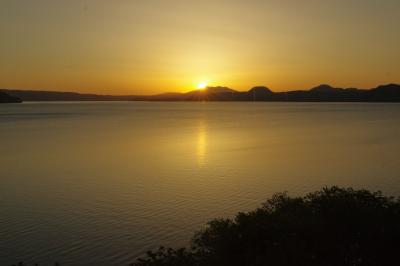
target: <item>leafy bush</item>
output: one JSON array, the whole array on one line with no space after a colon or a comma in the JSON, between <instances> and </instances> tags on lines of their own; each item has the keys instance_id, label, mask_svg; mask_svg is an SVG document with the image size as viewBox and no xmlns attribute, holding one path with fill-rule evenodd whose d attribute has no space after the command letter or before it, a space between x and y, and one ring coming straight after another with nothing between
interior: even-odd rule
<instances>
[{"instance_id":1,"label":"leafy bush","mask_svg":"<svg viewBox=\"0 0 400 266\"><path fill-rule=\"evenodd\" d=\"M259 209L246 213L238 213L234 219L217 219L209 222L206 228L196 233L189 248L175 249L160 248L157 252L148 252L146 256L138 260L132 265L137 266L224 266L258 266L271 265L275 266L284 265L308 266L319 265L328 266L339 265L343 266L372 265L399 265L400 245L400 200L392 197L385 197L379 192L331 187L309 194L304 197L290 197L285 193L276 194L265 202Z\"/></svg>"}]
</instances>

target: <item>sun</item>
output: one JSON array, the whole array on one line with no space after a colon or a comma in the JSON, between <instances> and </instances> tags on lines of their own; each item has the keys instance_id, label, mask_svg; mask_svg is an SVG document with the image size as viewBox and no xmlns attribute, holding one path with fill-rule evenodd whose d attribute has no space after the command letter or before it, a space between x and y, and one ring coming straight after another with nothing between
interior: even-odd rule
<instances>
[{"instance_id":1,"label":"sun","mask_svg":"<svg viewBox=\"0 0 400 266\"><path fill-rule=\"evenodd\" d=\"M208 84L205 82L200 82L197 86L198 89L202 90L206 89Z\"/></svg>"}]
</instances>

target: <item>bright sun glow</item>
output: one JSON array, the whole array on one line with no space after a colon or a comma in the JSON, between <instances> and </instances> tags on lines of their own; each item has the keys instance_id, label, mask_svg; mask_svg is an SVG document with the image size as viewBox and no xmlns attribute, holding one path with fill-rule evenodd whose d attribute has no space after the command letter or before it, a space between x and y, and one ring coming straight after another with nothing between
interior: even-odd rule
<instances>
[{"instance_id":1,"label":"bright sun glow","mask_svg":"<svg viewBox=\"0 0 400 266\"><path fill-rule=\"evenodd\" d=\"M202 82L197 85L198 89L205 89L207 87L207 83L206 82Z\"/></svg>"}]
</instances>

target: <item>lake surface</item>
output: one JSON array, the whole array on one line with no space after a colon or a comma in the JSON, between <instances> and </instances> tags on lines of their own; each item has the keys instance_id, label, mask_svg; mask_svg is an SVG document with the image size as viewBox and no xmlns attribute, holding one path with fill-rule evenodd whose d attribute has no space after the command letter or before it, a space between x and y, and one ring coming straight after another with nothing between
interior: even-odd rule
<instances>
[{"instance_id":1,"label":"lake surface","mask_svg":"<svg viewBox=\"0 0 400 266\"><path fill-rule=\"evenodd\" d=\"M330 103L218 103L77 102L73 103L31 103L0 105L0 265L8 265L22 261L47 265L56 261L64 265L127 265L147 250L161 245L178 246L187 244L195 231L202 228L207 221L216 217L230 217L237 212L250 210L258 206L275 192L287 191L292 195L302 195L325 186L336 185L381 190L387 194L400 196L400 104Z\"/></svg>"}]
</instances>

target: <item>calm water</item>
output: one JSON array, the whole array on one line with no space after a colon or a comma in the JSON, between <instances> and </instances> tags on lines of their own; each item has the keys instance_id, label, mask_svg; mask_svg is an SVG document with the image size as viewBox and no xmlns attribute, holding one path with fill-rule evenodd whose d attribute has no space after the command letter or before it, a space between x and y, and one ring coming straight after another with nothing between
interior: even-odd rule
<instances>
[{"instance_id":1,"label":"calm water","mask_svg":"<svg viewBox=\"0 0 400 266\"><path fill-rule=\"evenodd\" d=\"M388 194L400 196L400 104L274 103L170 103L120 102L116 103L29 103L0 106L0 265L8 265L23 260L30 263L40 262L46 265L58 261L63 265L126 265L147 250L162 245L174 246L186 244L194 232L213 217L228 217L239 211L252 210L274 192L287 191L293 195L299 195L329 185L351 186L383 191Z\"/></svg>"}]
</instances>

